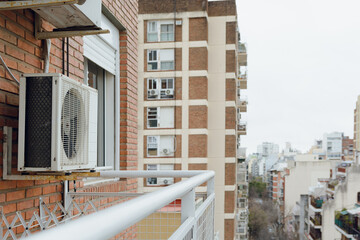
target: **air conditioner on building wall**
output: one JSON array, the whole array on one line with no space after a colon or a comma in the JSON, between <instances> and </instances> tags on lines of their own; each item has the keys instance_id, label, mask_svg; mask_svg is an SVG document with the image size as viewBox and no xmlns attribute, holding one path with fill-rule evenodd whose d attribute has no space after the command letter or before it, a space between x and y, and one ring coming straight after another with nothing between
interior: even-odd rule
<instances>
[{"instance_id":1,"label":"air conditioner on building wall","mask_svg":"<svg viewBox=\"0 0 360 240\"><path fill-rule=\"evenodd\" d=\"M172 178L159 178L158 180L158 184L163 185L169 185L174 183L174 179Z\"/></svg>"},{"instance_id":2,"label":"air conditioner on building wall","mask_svg":"<svg viewBox=\"0 0 360 240\"><path fill-rule=\"evenodd\" d=\"M162 152L167 155L167 154L171 154L173 151L170 149L165 148L167 149L162 149Z\"/></svg>"},{"instance_id":3,"label":"air conditioner on building wall","mask_svg":"<svg viewBox=\"0 0 360 240\"><path fill-rule=\"evenodd\" d=\"M97 107L98 103L97 90L89 87L85 85L60 74L26 74L21 77L20 84L20 103L19 122L18 171L64 171L95 168L97 163Z\"/></svg>"},{"instance_id":4,"label":"air conditioner on building wall","mask_svg":"<svg viewBox=\"0 0 360 240\"><path fill-rule=\"evenodd\" d=\"M159 95L159 91L157 89L153 89L148 91L149 96L158 96Z\"/></svg>"},{"instance_id":5,"label":"air conditioner on building wall","mask_svg":"<svg viewBox=\"0 0 360 240\"><path fill-rule=\"evenodd\" d=\"M174 95L174 90L172 89L169 89L165 90L165 95Z\"/></svg>"}]
</instances>

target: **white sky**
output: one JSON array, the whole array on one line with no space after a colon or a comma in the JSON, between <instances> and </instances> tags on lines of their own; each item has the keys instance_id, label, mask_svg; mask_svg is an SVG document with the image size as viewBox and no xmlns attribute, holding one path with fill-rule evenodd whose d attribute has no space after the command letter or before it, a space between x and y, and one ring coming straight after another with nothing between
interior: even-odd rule
<instances>
[{"instance_id":1,"label":"white sky","mask_svg":"<svg viewBox=\"0 0 360 240\"><path fill-rule=\"evenodd\" d=\"M264 141L279 143L281 150L287 140L295 147L303 151L308 150L316 138L321 138L324 132L340 131L353 138L353 113L357 97L360 93L360 0L237 0L239 27L242 40L247 42L248 56L248 89L243 92L248 95L249 104L247 114L242 114L248 123L247 136L241 139L241 145L248 148L247 153L255 152L257 145Z\"/></svg>"}]
</instances>

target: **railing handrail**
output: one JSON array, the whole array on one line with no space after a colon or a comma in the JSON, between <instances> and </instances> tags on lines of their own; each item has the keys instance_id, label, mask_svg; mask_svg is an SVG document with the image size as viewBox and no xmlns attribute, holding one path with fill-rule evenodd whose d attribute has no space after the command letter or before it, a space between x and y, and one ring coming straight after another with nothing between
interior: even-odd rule
<instances>
[{"instance_id":1,"label":"railing handrail","mask_svg":"<svg viewBox=\"0 0 360 240\"><path fill-rule=\"evenodd\" d=\"M188 179L146 194L122 203L118 204L97 212L84 216L69 223L32 235L28 239L38 240L59 239L59 235L63 239L74 239L78 240L97 239L108 239L120 233L149 215L177 199L182 197L191 191L191 190L207 181L211 180L215 175L214 171L126 171L111 171L107 172L101 172L100 176L105 177L151 177L149 176L158 177L164 176L181 177L191 177Z\"/></svg>"}]
</instances>

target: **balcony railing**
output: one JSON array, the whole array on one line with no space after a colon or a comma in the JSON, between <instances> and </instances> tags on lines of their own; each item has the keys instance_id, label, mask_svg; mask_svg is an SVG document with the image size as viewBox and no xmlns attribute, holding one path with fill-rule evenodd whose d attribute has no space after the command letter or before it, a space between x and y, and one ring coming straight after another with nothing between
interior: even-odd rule
<instances>
[{"instance_id":1,"label":"balcony railing","mask_svg":"<svg viewBox=\"0 0 360 240\"><path fill-rule=\"evenodd\" d=\"M335 225L342 229L344 231L348 234L356 236L356 239L360 239L360 228L356 225L354 220L354 216L350 216L349 214L345 215L341 215L337 214L335 217Z\"/></svg>"},{"instance_id":2,"label":"balcony railing","mask_svg":"<svg viewBox=\"0 0 360 240\"><path fill-rule=\"evenodd\" d=\"M239 42L238 45L238 52L241 53L246 53L247 52L246 47L247 46L243 43Z\"/></svg>"},{"instance_id":3,"label":"balcony railing","mask_svg":"<svg viewBox=\"0 0 360 240\"><path fill-rule=\"evenodd\" d=\"M48 208L45 203L40 201L39 212L35 212L29 223L25 222L20 213L16 215L16 219L9 223L0 208L0 232L5 239L16 239L17 226L25 230L22 237L28 236L28 240L35 239L39 240L58 239L75 239L79 240L96 239L109 239L119 234L132 234L127 239L214 239L214 171L111 171L99 173L103 178L137 178L166 177L189 178L169 186L160 188L153 192L144 194L140 193L118 192L103 192L99 193L89 192L68 192L64 206L57 202L56 208ZM104 197L119 198L120 203L99 211L100 205L93 202L98 196L101 202ZM203 184L207 182L207 193L196 193L195 188ZM34 233L40 227L46 231ZM83 199L88 200L82 203Z\"/></svg>"}]
</instances>

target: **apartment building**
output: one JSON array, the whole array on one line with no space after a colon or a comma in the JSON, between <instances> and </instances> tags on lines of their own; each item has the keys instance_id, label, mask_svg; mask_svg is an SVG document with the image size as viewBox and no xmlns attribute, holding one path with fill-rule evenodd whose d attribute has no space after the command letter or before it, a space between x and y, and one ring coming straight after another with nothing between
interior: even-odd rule
<instances>
[{"instance_id":1,"label":"apartment building","mask_svg":"<svg viewBox=\"0 0 360 240\"><path fill-rule=\"evenodd\" d=\"M263 143L257 146L257 154L258 152L261 156L266 157L273 154L279 154L279 145L274 143L268 142L263 142Z\"/></svg>"},{"instance_id":2,"label":"apartment building","mask_svg":"<svg viewBox=\"0 0 360 240\"><path fill-rule=\"evenodd\" d=\"M47 72L49 76L65 76L96 89L98 94L99 109L93 106L98 117L98 133L97 146L90 146L98 151L96 172L103 170L125 170L137 168L137 42L138 37L136 24L138 8L137 1L125 1L113 0L99 1L91 0L80 6L66 0L54 7L54 1L29 1L25 4L14 1L8 2L0 1L0 55L4 62L0 64L0 134L2 141L0 167L0 219L4 216L10 223L14 219L18 219L15 225L20 226L19 213L27 223L39 209L41 203L54 207L56 203L64 202L64 192L73 191L81 192L112 191L136 191L137 180L80 178L75 177L70 173L65 176L61 173L53 174L46 172L39 176L19 174L18 159L22 157L18 151L19 127L23 122L19 119L19 87L14 78L19 81L22 74L33 74L37 76ZM99 207L104 208L117 202L115 198L102 197ZM26 228L13 226L10 228L19 238ZM136 236L134 232L129 231L126 236L120 237L128 239ZM10 153L3 148L3 143L13 147ZM71 9L71 21L69 21L67 9ZM85 14L89 19L81 23ZM83 24L95 25L91 27L84 27ZM11 136L5 129L12 129ZM1 220L1 229L6 225ZM40 136L31 140L42 139L39 131ZM7 153L9 159L2 159ZM35 7L30 4L42 3ZM98 34L109 32L101 37ZM78 202L85 201L83 196ZM73 154L77 153L73 150L68 150ZM69 119L69 129L72 123Z\"/></svg>"},{"instance_id":3,"label":"apartment building","mask_svg":"<svg viewBox=\"0 0 360 240\"><path fill-rule=\"evenodd\" d=\"M354 110L354 131L353 144L354 150L353 152L354 156L354 160L359 164L360 164L359 157L358 157L360 149L360 95L359 95L356 102L356 106Z\"/></svg>"},{"instance_id":4,"label":"apartment building","mask_svg":"<svg viewBox=\"0 0 360 240\"><path fill-rule=\"evenodd\" d=\"M240 113L246 111L244 99L239 96L239 90L246 87L246 75L239 76L239 56L241 55L243 67L246 63L246 53L239 41L235 0L225 1L185 0L139 0L139 61L138 90L139 128L138 132L139 154L139 169L150 170L216 170L215 183L215 231L219 232L219 239L234 239L235 235L237 204L237 145L240 135L246 134L246 125L240 121ZM152 178L139 183L139 190L147 192L180 181L175 178ZM206 186L201 186L202 191L206 193ZM242 238L246 240L246 231Z\"/></svg>"},{"instance_id":5,"label":"apartment building","mask_svg":"<svg viewBox=\"0 0 360 240\"><path fill-rule=\"evenodd\" d=\"M325 133L323 136L322 147L323 149L326 153L326 158L329 160L341 160L342 150L342 141L344 134L340 132L333 132L331 133Z\"/></svg>"},{"instance_id":6,"label":"apartment building","mask_svg":"<svg viewBox=\"0 0 360 240\"><path fill-rule=\"evenodd\" d=\"M305 211L308 212L308 218L305 218L305 223L307 223L309 227L307 233L305 230L305 239L321 240L322 239L357 239L360 232L358 221L360 188L358 183L360 178L360 171L359 166L353 165L352 162L343 162L338 164L331 178L318 179L320 181L316 185L309 187L309 204Z\"/></svg>"}]
</instances>

